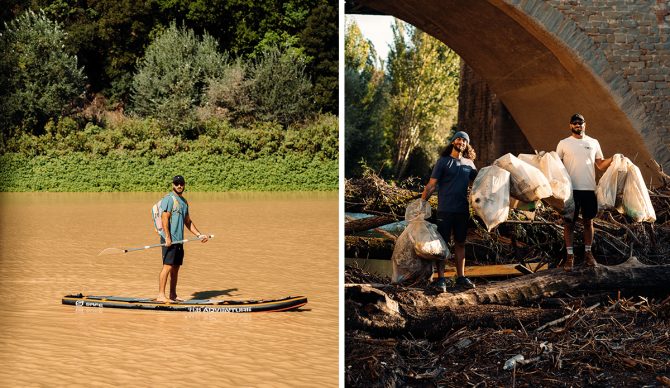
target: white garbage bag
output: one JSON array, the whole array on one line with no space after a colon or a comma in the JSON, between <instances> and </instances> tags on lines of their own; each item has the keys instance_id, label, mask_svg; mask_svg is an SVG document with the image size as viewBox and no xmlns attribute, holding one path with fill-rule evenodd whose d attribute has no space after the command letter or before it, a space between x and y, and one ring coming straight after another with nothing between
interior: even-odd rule
<instances>
[{"instance_id":1,"label":"white garbage bag","mask_svg":"<svg viewBox=\"0 0 670 388\"><path fill-rule=\"evenodd\" d=\"M606 209L617 208L622 214L624 210L622 204L624 187L626 183L629 170L628 167L633 164L630 160L621 154L614 154L610 165L598 182L596 193L599 211Z\"/></svg>"},{"instance_id":2,"label":"white garbage bag","mask_svg":"<svg viewBox=\"0 0 670 388\"><path fill-rule=\"evenodd\" d=\"M417 284L428 283L433 273L433 265L431 261L420 258L415 252L414 245L409 236L409 232L405 230L396 241L392 257L392 279L393 283Z\"/></svg>"},{"instance_id":3,"label":"white garbage bag","mask_svg":"<svg viewBox=\"0 0 670 388\"><path fill-rule=\"evenodd\" d=\"M475 179L471 190L470 201L474 211L483 221L487 225L488 232L501 223L505 222L508 218L510 205L510 173L497 166L493 165L482 168Z\"/></svg>"},{"instance_id":4,"label":"white garbage bag","mask_svg":"<svg viewBox=\"0 0 670 388\"><path fill-rule=\"evenodd\" d=\"M428 283L433 273L433 260L445 260L449 253L446 244L438 232L436 226L424 220L431 216L431 209L428 203L418 199L409 203L406 209L405 218L410 223L396 241L392 257L392 266L393 270L392 279L393 283Z\"/></svg>"},{"instance_id":5,"label":"white garbage bag","mask_svg":"<svg viewBox=\"0 0 670 388\"><path fill-rule=\"evenodd\" d=\"M547 179L550 185L553 194L543 200L560 213L562 217L571 220L574 218L574 211L575 207L572 189L571 179L564 165L555 151L547 152L541 151L537 154L520 154L518 158L539 169Z\"/></svg>"},{"instance_id":6,"label":"white garbage bag","mask_svg":"<svg viewBox=\"0 0 670 388\"><path fill-rule=\"evenodd\" d=\"M519 154L518 158L527 163L540 170L547 179L550 185L552 192L552 197L565 202L570 196L572 191L571 180L569 175L563 164L555 151L547 152L541 150L538 154Z\"/></svg>"},{"instance_id":7,"label":"white garbage bag","mask_svg":"<svg viewBox=\"0 0 670 388\"><path fill-rule=\"evenodd\" d=\"M506 170L511 173L510 186L510 195L515 198L525 202L531 202L548 197L552 195L551 187L547 179L540 170L514 156L510 152L497 159L493 164Z\"/></svg>"},{"instance_id":8,"label":"white garbage bag","mask_svg":"<svg viewBox=\"0 0 670 388\"><path fill-rule=\"evenodd\" d=\"M636 222L655 222L656 218L655 212L645 183L638 167L631 162L628 165L628 172L626 182L623 191L623 207L626 214Z\"/></svg>"}]
</instances>

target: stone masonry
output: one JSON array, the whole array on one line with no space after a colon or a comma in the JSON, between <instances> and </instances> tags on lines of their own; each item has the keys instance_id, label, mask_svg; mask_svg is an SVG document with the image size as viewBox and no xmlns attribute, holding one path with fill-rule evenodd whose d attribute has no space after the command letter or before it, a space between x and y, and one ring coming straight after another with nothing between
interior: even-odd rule
<instances>
[{"instance_id":1,"label":"stone masonry","mask_svg":"<svg viewBox=\"0 0 670 388\"><path fill-rule=\"evenodd\" d=\"M534 18L550 32L557 35L568 45L580 53L584 61L590 63L594 72L600 74L611 90L621 101L621 107L629 116L643 122L641 131L648 136L646 143L652 148L651 152L666 169L670 169L670 76L670 2L665 0L510 0L507 2ZM576 33L562 21L563 17L570 19L581 34Z\"/></svg>"},{"instance_id":2,"label":"stone masonry","mask_svg":"<svg viewBox=\"0 0 670 388\"><path fill-rule=\"evenodd\" d=\"M600 141L606 154L620 152L636 160L647 181L658 182L658 170L652 161L658 162L668 173L670 166L670 0L376 0L346 0L351 9L366 9L397 17L436 37L456 51L478 77L488 85L492 98L476 99L500 105L479 110L496 114L479 123L463 121L462 126L503 133L482 134L482 138L503 142L487 152L492 155L508 152L504 143L521 131L533 149L550 150L568 133L567 120L572 113L581 112L587 116L589 133ZM465 107L460 118L476 118ZM481 94L486 88L472 88Z\"/></svg>"}]
</instances>

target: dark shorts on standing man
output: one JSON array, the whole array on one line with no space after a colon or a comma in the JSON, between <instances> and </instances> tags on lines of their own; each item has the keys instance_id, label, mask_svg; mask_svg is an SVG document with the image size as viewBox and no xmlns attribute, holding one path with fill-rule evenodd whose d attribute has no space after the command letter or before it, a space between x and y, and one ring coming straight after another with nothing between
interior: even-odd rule
<instances>
[{"instance_id":1,"label":"dark shorts on standing man","mask_svg":"<svg viewBox=\"0 0 670 388\"><path fill-rule=\"evenodd\" d=\"M582 220L588 220L592 219L596 216L598 208L596 195L594 191L578 190L574 190L573 195L575 203L575 209L574 216L573 220L576 220L579 214L581 210Z\"/></svg>"},{"instance_id":2,"label":"dark shorts on standing man","mask_svg":"<svg viewBox=\"0 0 670 388\"><path fill-rule=\"evenodd\" d=\"M462 213L440 212L438 211L436 220L438 231L447 244L450 240L453 232L454 241L460 243L465 243L467 232L467 226L469 218L469 213Z\"/></svg>"},{"instance_id":3,"label":"dark shorts on standing man","mask_svg":"<svg viewBox=\"0 0 670 388\"><path fill-rule=\"evenodd\" d=\"M181 266L183 263L184 255L184 251L183 244L174 244L169 247L162 246L162 252L163 264ZM161 237L161 244L165 243L165 239Z\"/></svg>"}]
</instances>

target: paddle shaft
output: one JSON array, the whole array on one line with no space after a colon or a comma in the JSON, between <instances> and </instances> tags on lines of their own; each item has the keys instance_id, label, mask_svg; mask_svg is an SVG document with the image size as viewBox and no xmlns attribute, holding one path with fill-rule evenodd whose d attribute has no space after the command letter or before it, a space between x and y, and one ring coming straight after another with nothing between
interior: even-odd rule
<instances>
[{"instance_id":1,"label":"paddle shaft","mask_svg":"<svg viewBox=\"0 0 670 388\"><path fill-rule=\"evenodd\" d=\"M123 249L123 253L154 248L159 247L166 246L166 243L160 243L162 244L157 244L145 246L144 247L132 248ZM195 239L183 239L185 240L174 241L171 243L172 245L177 244L182 244L186 243L190 241L196 241L201 240L203 239L199 237ZM215 236L213 235L206 235L207 238L212 238Z\"/></svg>"}]
</instances>

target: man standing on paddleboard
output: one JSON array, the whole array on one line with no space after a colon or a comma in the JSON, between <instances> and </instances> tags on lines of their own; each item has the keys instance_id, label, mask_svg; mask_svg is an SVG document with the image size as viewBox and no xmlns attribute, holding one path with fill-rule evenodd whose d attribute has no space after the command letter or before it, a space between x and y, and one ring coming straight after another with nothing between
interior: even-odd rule
<instances>
[{"instance_id":1,"label":"man standing on paddleboard","mask_svg":"<svg viewBox=\"0 0 670 388\"><path fill-rule=\"evenodd\" d=\"M180 266L183 264L184 254L183 244L172 244L172 241L179 241L184 240L184 227L190 231L200 239L204 243L208 241L208 236L200 233L190 217L188 207L188 203L183 196L185 188L185 180L183 176L177 174L172 181L172 191L163 198L160 205L161 218L163 229L161 236L161 244L165 244L162 248L162 254L163 266L159 276L159 293L156 300L164 302L169 301L184 301L177 296L176 290ZM168 275L170 276L170 293L168 298L165 293Z\"/></svg>"}]
</instances>

